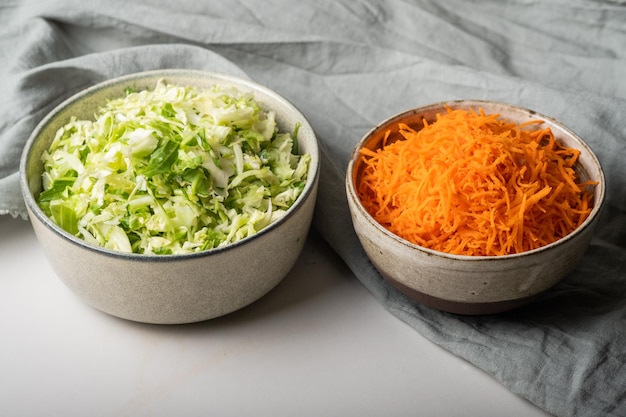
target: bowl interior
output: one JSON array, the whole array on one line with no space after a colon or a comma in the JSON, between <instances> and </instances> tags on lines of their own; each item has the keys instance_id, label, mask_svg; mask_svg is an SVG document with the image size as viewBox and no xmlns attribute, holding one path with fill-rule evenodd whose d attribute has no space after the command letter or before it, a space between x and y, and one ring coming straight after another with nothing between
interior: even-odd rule
<instances>
[{"instance_id":1,"label":"bowl interior","mask_svg":"<svg viewBox=\"0 0 626 417\"><path fill-rule=\"evenodd\" d=\"M42 189L42 181L43 165L40 159L42 154L50 145L58 129L65 125L72 116L82 119L92 119L99 108L108 101L123 96L128 86L139 90L153 88L159 80L163 79L172 84L202 88L212 88L215 84L228 88L233 87L245 93L252 93L258 103L266 109L275 110L276 120L279 130L293 132L299 123L298 135L299 152L311 154L307 183L300 197L290 208L285 217L298 208L307 195L315 189L319 171L319 151L316 136L309 123L296 107L281 96L269 89L252 81L238 77L220 73L202 71L173 69L142 72L116 78L93 86L69 98L59 105L42 120L31 135L25 147L20 164L20 181L25 202L31 213L49 228L80 245L92 246L79 238L75 237L56 225L38 206L36 200ZM115 255L120 253L99 247L93 248ZM124 256L159 257L155 255L124 254ZM273 223L258 233L265 233L274 227ZM255 236L251 236L232 245L240 244ZM174 255L177 256L195 256L196 254ZM221 250L217 248L211 251Z\"/></svg>"},{"instance_id":2,"label":"bowl interior","mask_svg":"<svg viewBox=\"0 0 626 417\"><path fill-rule=\"evenodd\" d=\"M405 240L390 232L370 216L361 204L356 191L363 170L365 166L359 156L360 150L364 148L371 150L376 150L382 147L387 131L391 132L387 139L387 143L403 138L398 132L398 123L404 123L417 131L424 127L424 120L430 123L435 121L438 114L446 113L446 107L453 109L471 109L478 110L482 108L486 114L499 114L503 118L519 124L532 120L543 120L537 127L542 128L549 127L552 131L556 140L565 146L575 148L581 151L579 159L574 168L581 181L595 181L599 184L595 186L588 186L588 191L593 194L593 210L581 227L593 220L600 211L605 191L604 173L596 156L586 143L573 132L560 123L553 119L528 109L499 102L475 100L460 100L438 103L419 108L409 110L389 118L375 127L364 136L354 149L349 166L351 177L350 188L355 197L359 207L368 219L383 232L425 251L453 258L485 258L480 256L468 256L443 253L419 246ZM563 238L569 238L575 232Z\"/></svg>"}]
</instances>

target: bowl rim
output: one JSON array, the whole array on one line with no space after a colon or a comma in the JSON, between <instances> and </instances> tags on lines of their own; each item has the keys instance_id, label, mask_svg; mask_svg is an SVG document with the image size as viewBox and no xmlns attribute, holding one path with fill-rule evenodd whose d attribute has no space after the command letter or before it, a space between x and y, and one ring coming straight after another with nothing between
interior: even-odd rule
<instances>
[{"instance_id":1,"label":"bowl rim","mask_svg":"<svg viewBox=\"0 0 626 417\"><path fill-rule=\"evenodd\" d=\"M20 156L19 171L19 184L28 212L39 220L44 226L55 234L84 249L111 257L136 261L159 262L170 262L208 256L233 250L272 231L287 221L310 198L314 195L319 181L321 162L319 144L315 131L306 117L294 104L281 95L269 88L250 79L221 72L201 70L171 68L136 72L107 79L89 86L64 99L41 119L29 136ZM310 131L312 139L306 153L311 155L311 164L305 186L299 198L288 209L283 216L268 225L253 235L220 247L195 252L176 254L144 254L123 252L92 244L79 237L75 236L61 228L41 210L30 190L27 166L33 147L41 133L55 117L67 107L102 90L111 88L137 80L156 77L167 78L207 78L216 84L223 82L249 89L252 93L259 92L282 105L298 116L301 127Z\"/></svg>"},{"instance_id":2,"label":"bowl rim","mask_svg":"<svg viewBox=\"0 0 626 417\"><path fill-rule=\"evenodd\" d=\"M456 99L436 102L408 109L390 116L378 123L363 135L353 148L347 167L345 180L348 198L366 221L378 231L397 243L429 255L453 260L470 262L490 260L497 261L504 261L528 257L533 255L567 243L593 224L604 208L606 189L606 180L602 166L596 155L588 144L573 131L562 123L553 118L526 107L496 100L472 99ZM598 183L594 189L594 198L598 198L588 217L575 229L565 236L549 244L530 250L518 253L502 255L467 255L453 254L420 246L400 237L387 229L374 219L363 206L355 188L354 180L356 176L355 172L356 164L360 151L371 135L383 128L410 115L439 108L444 112L446 107L454 108L470 108L477 109L484 105L493 105L507 108L524 113L534 118L555 126L574 139L577 143L577 148L586 152L597 169L599 177Z\"/></svg>"}]
</instances>

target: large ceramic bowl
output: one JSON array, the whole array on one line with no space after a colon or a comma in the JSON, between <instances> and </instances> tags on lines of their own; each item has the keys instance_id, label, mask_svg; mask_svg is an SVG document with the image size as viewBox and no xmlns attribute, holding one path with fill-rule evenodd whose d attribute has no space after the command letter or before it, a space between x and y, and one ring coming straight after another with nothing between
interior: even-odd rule
<instances>
[{"instance_id":1,"label":"large ceramic bowl","mask_svg":"<svg viewBox=\"0 0 626 417\"><path fill-rule=\"evenodd\" d=\"M414 300L436 309L459 314L492 314L512 309L527 303L539 294L549 289L571 272L583 255L589 244L604 201L605 189L604 175L596 156L583 140L559 122L527 109L496 102L464 100L440 103L414 109L389 118L366 134L355 148L348 166L346 178L346 189L354 228L367 255L384 278ZM364 208L356 191L362 169L358 156L361 148L376 149L380 147L386 131L397 131L398 122L406 123L418 131L423 125L421 120L434 121L437 113L446 113L446 106L455 109L482 109L488 114L497 114L516 123L521 123L533 119L542 119L543 125L551 128L556 139L566 146L579 149L581 153L576 169L579 177L599 182L594 188L592 213L575 231L555 242L535 250L505 256L482 256L454 255L422 247L409 242L392 233L378 223Z\"/></svg>"},{"instance_id":2,"label":"large ceramic bowl","mask_svg":"<svg viewBox=\"0 0 626 417\"><path fill-rule=\"evenodd\" d=\"M31 222L37 237L56 273L64 283L89 305L115 316L139 322L169 324L196 322L224 315L248 305L266 294L282 280L294 265L302 250L310 227L317 193L319 170L319 152L315 134L307 120L293 105L273 91L253 82L224 74L183 70L159 70L120 77L92 87L73 96L53 110L36 128L29 139L22 155L20 173L21 186ZM300 152L311 154L307 183L301 195L285 216L253 236L227 246L198 253L178 255L150 255L122 253L94 246L65 232L46 216L37 205L36 198L42 189L42 153L50 144L58 128L65 124L71 116L90 118L107 100L123 96L125 88L131 86L138 89L153 88L161 78L171 84L209 88L217 84L226 87L233 86L243 92L251 92L262 107L275 111L278 126L281 131L293 132L299 122L298 139Z\"/></svg>"}]
</instances>

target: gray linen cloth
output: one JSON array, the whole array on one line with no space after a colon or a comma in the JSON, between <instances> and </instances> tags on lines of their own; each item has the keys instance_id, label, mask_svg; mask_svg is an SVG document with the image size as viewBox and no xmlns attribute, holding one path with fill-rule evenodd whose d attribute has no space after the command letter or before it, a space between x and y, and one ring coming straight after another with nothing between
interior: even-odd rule
<instances>
[{"instance_id":1,"label":"gray linen cloth","mask_svg":"<svg viewBox=\"0 0 626 417\"><path fill-rule=\"evenodd\" d=\"M428 339L486 371L507 388L557 416L626 416L626 192L626 18L626 4L621 1L582 0L390 1L216 1L116 1L58 0L54 2L15 0L0 5L0 215L26 216L16 175L23 144L38 121L59 102L87 86L126 73L159 68L190 68L226 72L251 78L279 92L295 104L310 120L324 149L323 172L314 225L365 286L390 311ZM586 139L597 154L607 175L608 203L594 239L579 267L564 281L531 305L506 314L476 317L461 317L436 311L410 301L386 284L365 257L351 226L343 184L345 170L352 147L371 126L393 114L425 103L462 98L489 99L515 103L557 118Z\"/></svg>"}]
</instances>

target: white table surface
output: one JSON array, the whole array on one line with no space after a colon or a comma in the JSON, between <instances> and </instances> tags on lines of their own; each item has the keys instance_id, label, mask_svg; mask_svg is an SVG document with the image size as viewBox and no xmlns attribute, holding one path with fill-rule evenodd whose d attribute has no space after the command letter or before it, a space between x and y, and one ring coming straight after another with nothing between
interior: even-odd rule
<instances>
[{"instance_id":1,"label":"white table surface","mask_svg":"<svg viewBox=\"0 0 626 417\"><path fill-rule=\"evenodd\" d=\"M113 318L82 303L53 273L27 221L0 215L0 416L313 416L498 416L547 416L542 410L508 391L484 372L433 344L384 309L316 234L312 233L299 262L281 284L256 303L230 315L202 323L173 326L146 325Z\"/></svg>"}]
</instances>

